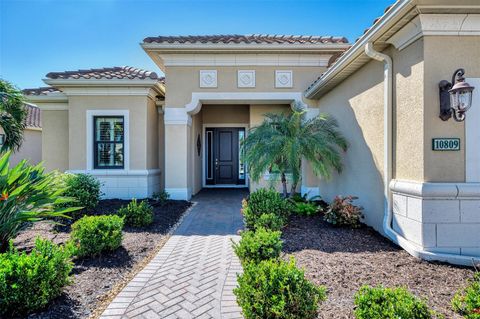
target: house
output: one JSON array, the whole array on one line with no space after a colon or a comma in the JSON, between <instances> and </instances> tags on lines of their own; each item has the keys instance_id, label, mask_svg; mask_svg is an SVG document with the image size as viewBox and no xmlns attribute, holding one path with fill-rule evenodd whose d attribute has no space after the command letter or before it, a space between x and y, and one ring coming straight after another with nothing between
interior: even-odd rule
<instances>
[{"instance_id":1,"label":"house","mask_svg":"<svg viewBox=\"0 0 480 319\"><path fill-rule=\"evenodd\" d=\"M48 73L44 81L53 89L43 94L30 96L30 100L42 108L44 127L43 157L48 168L93 174L104 182L104 191L108 197L145 197L163 188L175 199L187 199L205 187L259 187L248 180L248 168L240 161L238 144L250 128L261 122L265 112L288 110L293 103L302 103L310 118L324 111L337 118L341 130L350 142L350 147L344 158L345 170L330 180L320 180L313 175L307 163L303 164L301 192L331 200L336 195L356 195L365 210L365 222L417 257L467 265L480 256L480 166L479 161L480 117L480 4L477 0L398 0L351 46L344 37L251 35L183 36L146 37L141 46L165 75L165 80L154 73L129 67L122 67ZM473 106L465 113L459 112L451 119L449 92L439 88L458 68L464 68L466 82L479 89L473 91ZM461 80L461 72L457 72L452 81ZM267 172L260 186L271 178Z\"/></svg>"},{"instance_id":2,"label":"house","mask_svg":"<svg viewBox=\"0 0 480 319\"><path fill-rule=\"evenodd\" d=\"M24 131L22 144L19 150L17 150L10 155L10 165L17 165L21 160L26 159L28 160L30 164L39 164L42 160L42 133L41 112L40 108L30 104L25 104L27 115L25 121L26 126ZM5 138L5 134L2 128L0 126L0 146L2 145Z\"/></svg>"}]
</instances>

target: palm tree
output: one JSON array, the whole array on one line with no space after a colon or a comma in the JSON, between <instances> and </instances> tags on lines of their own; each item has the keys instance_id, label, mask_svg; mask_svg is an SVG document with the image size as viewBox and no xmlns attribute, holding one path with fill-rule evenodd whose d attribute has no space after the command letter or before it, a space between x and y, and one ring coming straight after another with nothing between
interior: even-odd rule
<instances>
[{"instance_id":1,"label":"palm tree","mask_svg":"<svg viewBox=\"0 0 480 319\"><path fill-rule=\"evenodd\" d=\"M4 80L0 79L0 126L3 130L5 134L5 140L0 150L0 152L4 152L8 150L18 150L23 142L23 135L26 124L25 120L27 113L23 94L10 83Z\"/></svg>"},{"instance_id":2,"label":"palm tree","mask_svg":"<svg viewBox=\"0 0 480 319\"><path fill-rule=\"evenodd\" d=\"M287 197L287 185L286 174L291 172L292 178L290 196L293 196L301 177L301 163L303 158L310 163L314 174L326 178L330 178L332 169L341 172L342 166L340 150L346 151L348 146L346 140L338 130L337 121L331 116L323 114L311 119L306 119L306 111L299 104L293 107L291 114L265 114L265 118L262 124L250 130L248 135L242 144L242 150L243 158L249 168L249 174L253 181L258 181L266 171L270 171L274 168L280 172L284 198Z\"/></svg>"}]
</instances>

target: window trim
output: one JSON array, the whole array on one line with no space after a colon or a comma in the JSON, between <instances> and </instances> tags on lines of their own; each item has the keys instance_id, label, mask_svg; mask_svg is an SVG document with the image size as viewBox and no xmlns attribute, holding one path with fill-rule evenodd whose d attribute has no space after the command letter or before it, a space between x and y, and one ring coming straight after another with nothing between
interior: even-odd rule
<instances>
[{"instance_id":1,"label":"window trim","mask_svg":"<svg viewBox=\"0 0 480 319\"><path fill-rule=\"evenodd\" d=\"M91 109L86 111L86 130L87 128L86 137L86 170L89 171L101 172L108 175L108 172L128 172L130 169L130 155L129 132L129 110L111 110L97 109L91 110ZM96 116L105 117L112 116L116 117L123 116L124 120L124 161L123 168L118 167L108 168L103 167L95 168L94 165L95 160L94 147L94 117Z\"/></svg>"},{"instance_id":2,"label":"window trim","mask_svg":"<svg viewBox=\"0 0 480 319\"><path fill-rule=\"evenodd\" d=\"M93 159L94 169L124 169L125 165L125 131L123 130L122 138L122 142L108 141L97 141L97 119L104 118L119 119L120 117L123 121L123 126L125 122L125 117L122 115L114 116L116 115L107 115L109 116L101 115L94 115L93 118ZM117 165L99 166L98 161L98 144L110 144L114 146L114 149L116 144L122 144L122 159L123 157L122 165Z\"/></svg>"}]
</instances>

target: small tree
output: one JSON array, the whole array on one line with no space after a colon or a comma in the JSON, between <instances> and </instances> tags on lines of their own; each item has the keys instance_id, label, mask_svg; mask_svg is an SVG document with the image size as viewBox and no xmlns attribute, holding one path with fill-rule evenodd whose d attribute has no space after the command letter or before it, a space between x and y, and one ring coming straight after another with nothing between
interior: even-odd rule
<instances>
[{"instance_id":1,"label":"small tree","mask_svg":"<svg viewBox=\"0 0 480 319\"><path fill-rule=\"evenodd\" d=\"M290 196L294 195L298 184L301 178L301 163L303 158L310 162L313 172L318 176L330 178L332 169L341 172L342 166L340 150L347 151L347 141L338 130L338 125L335 119L329 115L323 114L311 119L306 119L306 111L300 105L296 105L289 114L265 114L265 119L262 124L251 129L247 137L242 144L244 159L249 168L249 174L254 181L258 181L263 174L274 167L280 171L284 197L287 197L287 181L286 176L287 172L292 173L292 180Z\"/></svg>"},{"instance_id":2,"label":"small tree","mask_svg":"<svg viewBox=\"0 0 480 319\"><path fill-rule=\"evenodd\" d=\"M27 114L25 106L24 97L22 93L10 83L4 80L0 79L0 126L3 130L5 134L5 140L0 149L0 152L11 150L15 151L20 147L23 141L23 135L26 124L25 118Z\"/></svg>"}]
</instances>

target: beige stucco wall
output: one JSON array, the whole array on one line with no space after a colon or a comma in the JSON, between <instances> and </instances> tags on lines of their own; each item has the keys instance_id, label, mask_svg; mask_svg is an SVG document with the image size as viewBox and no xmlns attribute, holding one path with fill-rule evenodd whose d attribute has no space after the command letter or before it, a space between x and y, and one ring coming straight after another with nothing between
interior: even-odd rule
<instances>
[{"instance_id":1,"label":"beige stucco wall","mask_svg":"<svg viewBox=\"0 0 480 319\"><path fill-rule=\"evenodd\" d=\"M443 79L450 80L452 74L458 67L465 67L468 77L480 77L480 64L477 59L480 48L480 36L459 37L427 36L416 41L401 51L391 47L384 52L392 56L394 68L393 141L393 179L424 182L465 182L465 129L464 124L451 120L444 122L439 117L439 99L438 82ZM350 142L350 148L344 158L345 169L343 173L329 181L320 181L320 190L327 200L338 194L352 194L360 197L359 202L366 210L367 222L376 228L380 229L383 206L382 176L383 172L383 64L372 60L319 100L320 111L331 113L339 120L340 128ZM436 152L431 150L431 140L436 137L461 137L461 152Z\"/></svg>"},{"instance_id":2,"label":"beige stucco wall","mask_svg":"<svg viewBox=\"0 0 480 319\"><path fill-rule=\"evenodd\" d=\"M42 133L41 129L32 129L28 128L24 130L23 141L20 149L12 153L10 159L10 165L12 166L18 164L22 159L27 159L30 164L37 164L42 161ZM3 128L0 127L0 133L3 134L4 133Z\"/></svg>"},{"instance_id":3,"label":"beige stucco wall","mask_svg":"<svg viewBox=\"0 0 480 319\"><path fill-rule=\"evenodd\" d=\"M192 117L192 124L190 144L191 154L191 159L192 173L190 177L191 179L192 191L194 195L201 190L202 186L203 149L203 141L201 143L201 147L200 154L198 153L197 144L197 139L200 138L200 141L202 141L202 121L204 110L202 109L201 111Z\"/></svg>"},{"instance_id":4,"label":"beige stucco wall","mask_svg":"<svg viewBox=\"0 0 480 319\"><path fill-rule=\"evenodd\" d=\"M87 123L86 110L129 110L129 128L130 150L130 169L135 170L139 170L153 168L158 168L158 145L155 141L155 135L158 130L157 125L157 119L155 106L149 100L147 96L70 96L69 99L69 151L69 170L82 170L86 169L86 129L87 125L94 125L91 123Z\"/></svg>"},{"instance_id":5,"label":"beige stucco wall","mask_svg":"<svg viewBox=\"0 0 480 319\"><path fill-rule=\"evenodd\" d=\"M349 143L349 148L343 157L344 170L341 174L334 173L330 180L322 179L319 184L320 194L326 201L330 201L337 195L353 195L359 197L358 203L364 207L368 223L379 229L383 207L383 187L382 176L383 154L383 67L381 63L372 61L363 67L319 100L320 112L330 114L338 120L340 130Z\"/></svg>"},{"instance_id":6,"label":"beige stucco wall","mask_svg":"<svg viewBox=\"0 0 480 319\"><path fill-rule=\"evenodd\" d=\"M146 169L156 169L160 168L159 153L159 149L160 145L159 140L164 136L158 136L158 132L159 120L157 115L158 113L155 103L152 99L147 99L146 122L145 128L145 133L147 142L146 147Z\"/></svg>"},{"instance_id":7,"label":"beige stucco wall","mask_svg":"<svg viewBox=\"0 0 480 319\"><path fill-rule=\"evenodd\" d=\"M384 206L383 184L384 146L384 128L383 115L384 100L383 63L372 60L319 100L320 111L333 115L339 121L339 128L349 142L349 149L343 156L344 169L341 174L334 174L331 180L319 180L320 193L329 201L336 195L354 195L359 197L358 202L365 210L366 222L381 232ZM394 87L393 119L394 125L393 178L422 181L423 177L423 102L422 98L423 66L423 40L418 40L401 52L391 48L385 52L393 57Z\"/></svg>"},{"instance_id":8,"label":"beige stucco wall","mask_svg":"<svg viewBox=\"0 0 480 319\"><path fill-rule=\"evenodd\" d=\"M189 143L191 139L189 136L191 134L189 126L181 124L170 124L165 126L165 185L169 188L186 188L189 184L188 173L191 166L188 155L188 150L193 147Z\"/></svg>"},{"instance_id":9,"label":"beige stucco wall","mask_svg":"<svg viewBox=\"0 0 480 319\"><path fill-rule=\"evenodd\" d=\"M325 67L294 67L252 66L230 67L216 67L170 66L165 69L168 90L166 96L166 105L169 107L183 107L191 101L192 96L191 92L301 92L317 78L319 74L325 71ZM256 88L237 88L237 70L256 70ZM218 88L199 88L199 70L217 70L217 78ZM293 88L275 88L275 70L292 70L293 74Z\"/></svg>"},{"instance_id":10,"label":"beige stucco wall","mask_svg":"<svg viewBox=\"0 0 480 319\"><path fill-rule=\"evenodd\" d=\"M47 171L56 170L64 171L69 169L69 119L67 110L42 110L42 159L44 162Z\"/></svg>"},{"instance_id":11,"label":"beige stucco wall","mask_svg":"<svg viewBox=\"0 0 480 319\"><path fill-rule=\"evenodd\" d=\"M458 123L452 119L444 122L438 117L439 111L439 99L438 82L444 79L450 81L453 73L457 68L463 67L466 72L465 77L480 78L480 36L464 36L460 37L450 36L426 36L424 40L425 46L425 78L424 88L425 94L424 98L425 108L424 118L425 124L425 133L424 137L425 145L425 169L424 180L436 182L465 182L465 149L469 146L465 142L465 127L464 122ZM459 137L461 141L461 150L454 152L436 152L431 150L431 140L435 137Z\"/></svg>"},{"instance_id":12,"label":"beige stucco wall","mask_svg":"<svg viewBox=\"0 0 480 319\"><path fill-rule=\"evenodd\" d=\"M164 115L162 112L158 112L157 115L157 119L158 123L157 126L158 132L157 130L158 152L158 157L159 169L161 170L160 181L160 188L163 190L165 186L165 134Z\"/></svg>"},{"instance_id":13,"label":"beige stucco wall","mask_svg":"<svg viewBox=\"0 0 480 319\"><path fill-rule=\"evenodd\" d=\"M202 119L203 123L208 124L223 124L227 123L232 124L249 124L249 105L202 105Z\"/></svg>"}]
</instances>

